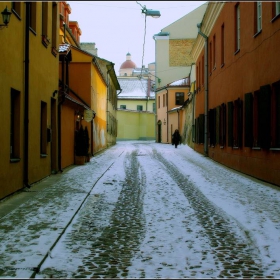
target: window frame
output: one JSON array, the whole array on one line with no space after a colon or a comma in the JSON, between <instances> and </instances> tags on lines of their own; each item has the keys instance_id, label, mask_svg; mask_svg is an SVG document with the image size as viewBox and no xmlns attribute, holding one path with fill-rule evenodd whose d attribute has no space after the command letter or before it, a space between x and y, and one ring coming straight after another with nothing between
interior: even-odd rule
<instances>
[{"instance_id":1,"label":"window frame","mask_svg":"<svg viewBox=\"0 0 280 280\"><path fill-rule=\"evenodd\" d=\"M175 105L183 105L184 103L184 92L175 92Z\"/></svg>"},{"instance_id":2,"label":"window frame","mask_svg":"<svg viewBox=\"0 0 280 280\"><path fill-rule=\"evenodd\" d=\"M20 92L12 88L11 87L10 102L10 162L18 162L20 159Z\"/></svg>"},{"instance_id":3,"label":"window frame","mask_svg":"<svg viewBox=\"0 0 280 280\"><path fill-rule=\"evenodd\" d=\"M240 50L240 13L241 15L240 10L240 5L238 2L235 6L235 54L239 52Z\"/></svg>"}]
</instances>

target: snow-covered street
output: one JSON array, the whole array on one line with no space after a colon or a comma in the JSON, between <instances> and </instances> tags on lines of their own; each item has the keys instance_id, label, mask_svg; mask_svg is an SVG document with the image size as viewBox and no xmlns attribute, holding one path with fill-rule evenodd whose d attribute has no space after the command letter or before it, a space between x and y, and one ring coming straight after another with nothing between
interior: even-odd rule
<instances>
[{"instance_id":1,"label":"snow-covered street","mask_svg":"<svg viewBox=\"0 0 280 280\"><path fill-rule=\"evenodd\" d=\"M197 153L187 146L181 145L176 149L171 145L155 143L151 141L123 141L92 158L90 163L70 169L48 188L40 192L25 204L36 205L36 209L28 212L28 220L15 218L24 210L25 203L0 220L0 227L5 230L0 232L1 244L0 249L1 257L0 277L29 277L24 267L39 267L35 278L227 278L280 277L280 187L273 186L230 170ZM37 239L28 238L31 228L38 225ZM39 226L43 219L45 224L43 230ZM37 265L34 258L41 259ZM51 193L55 200L48 197ZM52 231L53 227L60 229Z\"/></svg>"}]
</instances>

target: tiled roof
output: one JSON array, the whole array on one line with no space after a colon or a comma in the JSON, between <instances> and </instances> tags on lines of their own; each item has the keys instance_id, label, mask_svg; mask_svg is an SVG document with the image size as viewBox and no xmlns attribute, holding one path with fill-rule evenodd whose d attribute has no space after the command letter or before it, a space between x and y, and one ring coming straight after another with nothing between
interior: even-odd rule
<instances>
[{"instance_id":1,"label":"tiled roof","mask_svg":"<svg viewBox=\"0 0 280 280\"><path fill-rule=\"evenodd\" d=\"M147 92L148 80L146 79L139 79L138 77L132 78L133 77L126 78L118 77L118 80L122 91L118 96L119 99L128 99L126 98L133 99L140 99L147 98ZM150 98L154 99L155 98L155 94L151 86L150 93Z\"/></svg>"}]
</instances>

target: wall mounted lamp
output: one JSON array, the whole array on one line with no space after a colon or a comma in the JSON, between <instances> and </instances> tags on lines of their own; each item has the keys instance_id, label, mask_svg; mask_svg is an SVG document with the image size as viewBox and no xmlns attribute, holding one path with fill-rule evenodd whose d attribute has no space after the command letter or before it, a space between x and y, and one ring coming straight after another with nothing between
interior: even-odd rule
<instances>
[{"instance_id":1,"label":"wall mounted lamp","mask_svg":"<svg viewBox=\"0 0 280 280\"><path fill-rule=\"evenodd\" d=\"M75 113L76 117L77 115L77 120L83 120L84 118L83 114L78 110L76 110Z\"/></svg>"},{"instance_id":2,"label":"wall mounted lamp","mask_svg":"<svg viewBox=\"0 0 280 280\"><path fill-rule=\"evenodd\" d=\"M166 121L165 118L163 123L165 124L163 125L166 125Z\"/></svg>"},{"instance_id":3,"label":"wall mounted lamp","mask_svg":"<svg viewBox=\"0 0 280 280\"><path fill-rule=\"evenodd\" d=\"M6 8L1 12L2 16L2 19L4 24L0 24L0 29L5 28L3 27L8 27L9 21L10 23L10 18L12 13L8 10L7 5Z\"/></svg>"}]
</instances>

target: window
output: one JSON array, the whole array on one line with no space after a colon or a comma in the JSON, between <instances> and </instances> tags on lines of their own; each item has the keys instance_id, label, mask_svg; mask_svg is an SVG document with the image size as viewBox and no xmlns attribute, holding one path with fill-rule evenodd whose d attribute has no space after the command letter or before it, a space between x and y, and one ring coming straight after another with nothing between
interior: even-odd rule
<instances>
[{"instance_id":1,"label":"window","mask_svg":"<svg viewBox=\"0 0 280 280\"><path fill-rule=\"evenodd\" d=\"M175 100L175 104L178 105L183 105L184 101L184 92L176 92L175 97L176 95Z\"/></svg>"},{"instance_id":2,"label":"window","mask_svg":"<svg viewBox=\"0 0 280 280\"><path fill-rule=\"evenodd\" d=\"M280 2L278 1L276 2L271 2L272 8L272 18L271 22L272 22L278 18L280 17L279 14L280 16Z\"/></svg>"},{"instance_id":3,"label":"window","mask_svg":"<svg viewBox=\"0 0 280 280\"><path fill-rule=\"evenodd\" d=\"M126 105L120 105L120 109L126 109Z\"/></svg>"},{"instance_id":4,"label":"window","mask_svg":"<svg viewBox=\"0 0 280 280\"><path fill-rule=\"evenodd\" d=\"M52 5L52 38L51 42L52 46L52 51L56 50L57 46L57 34L58 26L57 28L58 22L58 8L56 2L53 2ZM54 54L56 55L56 51Z\"/></svg>"},{"instance_id":5,"label":"window","mask_svg":"<svg viewBox=\"0 0 280 280\"><path fill-rule=\"evenodd\" d=\"M21 2L12 2L12 10L14 14L15 12L15 15L19 18L21 18Z\"/></svg>"},{"instance_id":6,"label":"window","mask_svg":"<svg viewBox=\"0 0 280 280\"><path fill-rule=\"evenodd\" d=\"M221 67L225 66L224 65L224 54L225 46L224 31L224 23L221 27Z\"/></svg>"},{"instance_id":7,"label":"window","mask_svg":"<svg viewBox=\"0 0 280 280\"><path fill-rule=\"evenodd\" d=\"M245 125L244 129L245 133L244 138L245 141L244 146L247 147L253 147L253 95L252 93L248 93L244 95L245 101L245 119L244 121Z\"/></svg>"},{"instance_id":8,"label":"window","mask_svg":"<svg viewBox=\"0 0 280 280\"><path fill-rule=\"evenodd\" d=\"M261 149L262 148L266 149L270 147L271 135L271 89L270 85L264 85L266 86L261 86L260 89L258 99L259 99L258 106L258 138Z\"/></svg>"},{"instance_id":9,"label":"window","mask_svg":"<svg viewBox=\"0 0 280 280\"><path fill-rule=\"evenodd\" d=\"M221 147L224 147L226 144L226 104L222 103L220 107L219 125L220 132L219 133L219 143Z\"/></svg>"},{"instance_id":10,"label":"window","mask_svg":"<svg viewBox=\"0 0 280 280\"><path fill-rule=\"evenodd\" d=\"M143 106L141 105L137 105L137 111L143 111Z\"/></svg>"},{"instance_id":11,"label":"window","mask_svg":"<svg viewBox=\"0 0 280 280\"><path fill-rule=\"evenodd\" d=\"M243 124L242 126L243 120L243 104L242 100L238 98L238 99L234 101L233 116L233 147L236 147L241 148L242 146L242 138Z\"/></svg>"},{"instance_id":12,"label":"window","mask_svg":"<svg viewBox=\"0 0 280 280\"><path fill-rule=\"evenodd\" d=\"M155 103L152 104L153 108L153 112L156 112L156 108Z\"/></svg>"},{"instance_id":13,"label":"window","mask_svg":"<svg viewBox=\"0 0 280 280\"><path fill-rule=\"evenodd\" d=\"M260 32L262 28L262 2L257 2L257 32Z\"/></svg>"},{"instance_id":14,"label":"window","mask_svg":"<svg viewBox=\"0 0 280 280\"><path fill-rule=\"evenodd\" d=\"M202 81L202 87L204 84L204 67L202 67L202 73L201 77ZM204 56L202 56L202 60L204 63Z\"/></svg>"},{"instance_id":15,"label":"window","mask_svg":"<svg viewBox=\"0 0 280 280\"><path fill-rule=\"evenodd\" d=\"M272 84L272 102L271 100L272 108L272 115L271 135L272 139L271 144L271 148L280 148L280 81L276 82L277 83Z\"/></svg>"},{"instance_id":16,"label":"window","mask_svg":"<svg viewBox=\"0 0 280 280\"><path fill-rule=\"evenodd\" d=\"M238 3L235 7L235 50L236 52L240 50L240 7Z\"/></svg>"},{"instance_id":17,"label":"window","mask_svg":"<svg viewBox=\"0 0 280 280\"><path fill-rule=\"evenodd\" d=\"M210 146L215 146L216 144L216 109L210 109L208 113L209 117L209 121L208 126L209 124L209 130Z\"/></svg>"},{"instance_id":18,"label":"window","mask_svg":"<svg viewBox=\"0 0 280 280\"><path fill-rule=\"evenodd\" d=\"M41 102L41 118L40 135L40 151L41 155L46 155L47 153L47 103L42 101Z\"/></svg>"},{"instance_id":19,"label":"window","mask_svg":"<svg viewBox=\"0 0 280 280\"><path fill-rule=\"evenodd\" d=\"M165 107L165 97L166 97L164 93L163 95L163 107Z\"/></svg>"},{"instance_id":20,"label":"window","mask_svg":"<svg viewBox=\"0 0 280 280\"><path fill-rule=\"evenodd\" d=\"M30 8L30 27L35 33L36 31L36 4L38 3L34 2L30 2L29 6Z\"/></svg>"},{"instance_id":21,"label":"window","mask_svg":"<svg viewBox=\"0 0 280 280\"><path fill-rule=\"evenodd\" d=\"M158 108L160 108L160 96L158 96Z\"/></svg>"},{"instance_id":22,"label":"window","mask_svg":"<svg viewBox=\"0 0 280 280\"><path fill-rule=\"evenodd\" d=\"M258 34L262 29L262 3L260 2L255 2L254 5L254 11L255 19L254 30L255 34Z\"/></svg>"},{"instance_id":23,"label":"window","mask_svg":"<svg viewBox=\"0 0 280 280\"><path fill-rule=\"evenodd\" d=\"M48 35L48 2L42 2L42 42L45 47L47 47L50 41L49 42Z\"/></svg>"},{"instance_id":24,"label":"window","mask_svg":"<svg viewBox=\"0 0 280 280\"><path fill-rule=\"evenodd\" d=\"M210 75L212 72L212 64L213 66L212 61L212 42L210 42L209 49L209 61Z\"/></svg>"},{"instance_id":25,"label":"window","mask_svg":"<svg viewBox=\"0 0 280 280\"><path fill-rule=\"evenodd\" d=\"M196 84L198 88L196 89L199 90L199 68L200 67L196 66L196 79L197 83Z\"/></svg>"},{"instance_id":26,"label":"window","mask_svg":"<svg viewBox=\"0 0 280 280\"><path fill-rule=\"evenodd\" d=\"M254 92L253 101L253 147L262 148L266 149L270 147L271 143L271 89L269 84L265 86L261 86L259 90Z\"/></svg>"},{"instance_id":27,"label":"window","mask_svg":"<svg viewBox=\"0 0 280 280\"><path fill-rule=\"evenodd\" d=\"M214 34L213 39L213 70L217 69L216 68L216 37Z\"/></svg>"},{"instance_id":28,"label":"window","mask_svg":"<svg viewBox=\"0 0 280 280\"><path fill-rule=\"evenodd\" d=\"M19 159L20 155L20 126L20 92L14 89L11 89L10 118L10 159Z\"/></svg>"},{"instance_id":29,"label":"window","mask_svg":"<svg viewBox=\"0 0 280 280\"><path fill-rule=\"evenodd\" d=\"M195 137L196 143L200 144L204 143L204 114L200 114L198 118L195 121L195 135L196 133Z\"/></svg>"}]
</instances>

